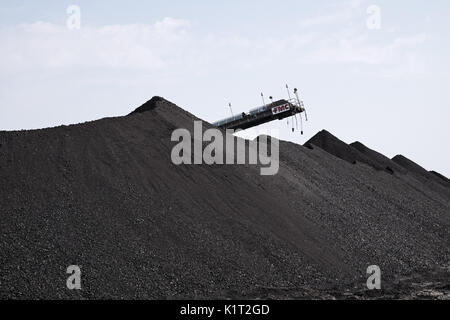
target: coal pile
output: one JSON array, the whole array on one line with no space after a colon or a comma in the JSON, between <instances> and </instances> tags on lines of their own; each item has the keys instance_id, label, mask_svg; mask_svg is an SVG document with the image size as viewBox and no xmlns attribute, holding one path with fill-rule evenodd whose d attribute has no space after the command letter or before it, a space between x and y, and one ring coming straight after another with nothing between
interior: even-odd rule
<instances>
[{"instance_id":1,"label":"coal pile","mask_svg":"<svg viewBox=\"0 0 450 320\"><path fill-rule=\"evenodd\" d=\"M397 155L391 159L393 161L406 169L411 172L412 172L426 176L429 174L427 170L422 167L411 160L407 158L402 155Z\"/></svg>"},{"instance_id":2,"label":"coal pile","mask_svg":"<svg viewBox=\"0 0 450 320\"><path fill-rule=\"evenodd\" d=\"M435 171L432 170L430 171L429 172L435 175L445 182L450 183L450 179L449 179L441 174Z\"/></svg>"},{"instance_id":3,"label":"coal pile","mask_svg":"<svg viewBox=\"0 0 450 320\"><path fill-rule=\"evenodd\" d=\"M406 170L392 160L380 153L376 151L369 148L360 142L357 141L350 144L350 146L356 149L377 163L379 167L383 168L387 171L391 173L397 172L400 173L406 173Z\"/></svg>"},{"instance_id":4,"label":"coal pile","mask_svg":"<svg viewBox=\"0 0 450 320\"><path fill-rule=\"evenodd\" d=\"M158 96L154 96L148 101L139 107L137 108L132 112L129 114L141 113L155 109L159 104L164 105L165 103L165 99L162 99L164 98Z\"/></svg>"},{"instance_id":5,"label":"coal pile","mask_svg":"<svg viewBox=\"0 0 450 320\"><path fill-rule=\"evenodd\" d=\"M436 183L439 183L447 187L449 185L450 181L449 179L439 173L435 171L428 171L416 163L402 155L397 155L391 159L393 161L406 169L410 172L422 177L426 179L426 180L430 180Z\"/></svg>"},{"instance_id":6,"label":"coal pile","mask_svg":"<svg viewBox=\"0 0 450 320\"><path fill-rule=\"evenodd\" d=\"M356 164L356 162L362 162L367 164L378 170L383 169L377 163L357 149L351 146L340 140L326 130L323 130L317 134L305 143L306 146L311 144L318 146L324 150L337 157L347 161L353 164Z\"/></svg>"},{"instance_id":7,"label":"coal pile","mask_svg":"<svg viewBox=\"0 0 450 320\"><path fill-rule=\"evenodd\" d=\"M416 296L414 287L398 284L413 278L416 283L433 283L438 288L448 288L450 248L450 186L445 179L424 169L426 173L397 158L391 160L361 144L348 145L326 131L321 132L307 143L308 147L280 141L280 169L276 176L261 176L257 165L173 165L170 156L172 147L171 134L176 128L186 128L192 133L194 116L160 97L155 97L126 117L108 118L82 124L30 131L0 132L0 210L2 230L0 234L0 298L83 299L122 298L159 299L188 298L288 298L407 297ZM367 295L365 289L367 265L380 265L384 290ZM68 290L66 285L68 265L79 265L82 271L82 290Z\"/></svg>"}]
</instances>

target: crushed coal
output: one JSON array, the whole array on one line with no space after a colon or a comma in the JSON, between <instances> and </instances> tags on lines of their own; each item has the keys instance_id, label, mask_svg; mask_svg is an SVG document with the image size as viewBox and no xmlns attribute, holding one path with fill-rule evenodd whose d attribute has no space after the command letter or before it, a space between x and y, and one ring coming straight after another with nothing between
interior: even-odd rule
<instances>
[{"instance_id":1,"label":"crushed coal","mask_svg":"<svg viewBox=\"0 0 450 320\"><path fill-rule=\"evenodd\" d=\"M326 131L321 131L304 146L280 140L280 167L277 175L262 176L257 165L174 165L171 160L171 133L178 128L185 128L192 133L194 116L163 98L155 97L126 117L108 118L82 124L38 130L0 133L0 209L2 231L0 235L0 298L65 299L273 298L348 298L419 297L416 284L426 283L434 288L444 288L449 285L450 235L450 189L442 178L436 177L440 183L426 177L408 162L398 158L391 160L358 144L351 146ZM377 264L382 271L382 290L368 293L365 286L367 266ZM66 285L68 265L79 265L82 273L82 290L68 290ZM394 174L386 172L386 167L393 168ZM212 126L204 121L204 130Z\"/></svg>"},{"instance_id":2,"label":"crushed coal","mask_svg":"<svg viewBox=\"0 0 450 320\"><path fill-rule=\"evenodd\" d=\"M410 172L414 173L415 175L425 179L434 183L442 184L448 188L450 185L447 178L441 175L442 177L433 173L428 171L413 161L409 159L402 155L397 155L392 158L392 161L396 163L404 168Z\"/></svg>"},{"instance_id":3,"label":"crushed coal","mask_svg":"<svg viewBox=\"0 0 450 320\"><path fill-rule=\"evenodd\" d=\"M441 179L445 182L450 183L450 179L449 179L441 174L437 172L432 170L433 171L428 171L431 173L435 175Z\"/></svg>"},{"instance_id":4,"label":"crushed coal","mask_svg":"<svg viewBox=\"0 0 450 320\"><path fill-rule=\"evenodd\" d=\"M403 167L409 171L413 172L427 176L428 175L428 171L416 163L402 155L397 155L392 158L392 162L393 161Z\"/></svg>"},{"instance_id":5,"label":"crushed coal","mask_svg":"<svg viewBox=\"0 0 450 320\"><path fill-rule=\"evenodd\" d=\"M382 154L376 151L369 148L360 142L357 141L349 144L363 154L368 158L371 159L372 163L376 163L377 167L385 168L386 171L390 173L396 172L405 173L405 170L400 166L390 159Z\"/></svg>"},{"instance_id":6,"label":"crushed coal","mask_svg":"<svg viewBox=\"0 0 450 320\"><path fill-rule=\"evenodd\" d=\"M134 110L131 114L138 113L142 113L148 111L153 110L161 104L163 104L166 100L163 98L158 96L154 96L148 101L139 107Z\"/></svg>"},{"instance_id":7,"label":"crushed coal","mask_svg":"<svg viewBox=\"0 0 450 320\"><path fill-rule=\"evenodd\" d=\"M327 131L326 130L322 130L305 143L305 145L311 144L319 147L331 154L341 159L354 164L361 162L369 165L378 170L382 170L382 167L374 161L362 153L357 149L352 146L347 144L336 137Z\"/></svg>"}]
</instances>

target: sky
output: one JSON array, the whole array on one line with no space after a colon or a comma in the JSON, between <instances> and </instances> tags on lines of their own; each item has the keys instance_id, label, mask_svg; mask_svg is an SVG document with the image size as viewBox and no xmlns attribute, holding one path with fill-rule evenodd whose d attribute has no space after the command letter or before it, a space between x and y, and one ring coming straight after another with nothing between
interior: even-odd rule
<instances>
[{"instance_id":1,"label":"sky","mask_svg":"<svg viewBox=\"0 0 450 320\"><path fill-rule=\"evenodd\" d=\"M389 157L402 154L429 170L435 170L450 178L450 61L450 2L446 0L424 1L411 0L381 1L352 0L342 1L194 1L98 1L30 1L1 0L0 5L0 130L34 129L82 122L108 117L125 115L155 95L162 96L202 119L211 122L230 116L229 101L235 114L262 105L260 92L275 99L287 97L285 83L298 89L307 109L309 121L304 124L304 135L291 131L285 120L262 125L260 129L280 129L280 139L302 144L319 131L326 129L348 144L357 140Z\"/></svg>"}]
</instances>

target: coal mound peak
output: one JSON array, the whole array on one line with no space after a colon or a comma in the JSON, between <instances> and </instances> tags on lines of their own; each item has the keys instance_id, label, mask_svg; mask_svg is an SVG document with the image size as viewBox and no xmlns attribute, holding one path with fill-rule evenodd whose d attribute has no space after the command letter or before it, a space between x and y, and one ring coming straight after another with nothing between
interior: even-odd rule
<instances>
[{"instance_id":1,"label":"coal mound peak","mask_svg":"<svg viewBox=\"0 0 450 320\"><path fill-rule=\"evenodd\" d=\"M432 171L428 171L432 174L433 174L441 179L446 182L450 184L450 179L449 179L443 175L433 170Z\"/></svg>"},{"instance_id":2,"label":"coal mound peak","mask_svg":"<svg viewBox=\"0 0 450 320\"><path fill-rule=\"evenodd\" d=\"M397 155L392 158L392 160L406 169L413 172L425 175L429 174L428 173L428 171L413 161L409 159L402 155Z\"/></svg>"},{"instance_id":3,"label":"coal mound peak","mask_svg":"<svg viewBox=\"0 0 450 320\"><path fill-rule=\"evenodd\" d=\"M158 96L154 96L149 100L136 109L132 112L129 114L141 113L153 110L158 107L163 103L170 103L162 97Z\"/></svg>"},{"instance_id":4,"label":"coal mound peak","mask_svg":"<svg viewBox=\"0 0 450 320\"><path fill-rule=\"evenodd\" d=\"M353 164L360 162L367 164L378 170L383 170L384 168L352 146L342 141L333 135L329 132L325 130L322 130L314 136L303 145L307 146L311 144L317 146L331 154L341 159Z\"/></svg>"},{"instance_id":5,"label":"coal mound peak","mask_svg":"<svg viewBox=\"0 0 450 320\"><path fill-rule=\"evenodd\" d=\"M433 181L447 187L450 187L449 179L442 175L434 171L429 171L419 165L418 164L402 155L397 155L391 159L392 161L398 164L407 170L417 175Z\"/></svg>"},{"instance_id":6,"label":"coal mound peak","mask_svg":"<svg viewBox=\"0 0 450 320\"><path fill-rule=\"evenodd\" d=\"M349 144L354 148L369 158L381 168L384 168L384 170L391 174L395 172L405 173L406 170L397 164L387 157L380 153L374 150L369 148L362 143L358 141Z\"/></svg>"},{"instance_id":7,"label":"coal mound peak","mask_svg":"<svg viewBox=\"0 0 450 320\"><path fill-rule=\"evenodd\" d=\"M362 143L358 141L356 141L350 144L350 146L351 146L359 150L359 151L364 153L365 152L370 149Z\"/></svg>"}]
</instances>

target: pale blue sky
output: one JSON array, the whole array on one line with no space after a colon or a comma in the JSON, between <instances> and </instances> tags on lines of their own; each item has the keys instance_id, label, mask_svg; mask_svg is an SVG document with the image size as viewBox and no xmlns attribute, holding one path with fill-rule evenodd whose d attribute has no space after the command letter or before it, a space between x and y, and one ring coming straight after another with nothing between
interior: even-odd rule
<instances>
[{"instance_id":1,"label":"pale blue sky","mask_svg":"<svg viewBox=\"0 0 450 320\"><path fill-rule=\"evenodd\" d=\"M292 134L284 121L269 123L262 128L280 128L280 139L303 143L323 127L348 143L358 140L390 157L401 153L429 169L434 169L450 177L450 107L450 67L449 58L450 2L446 1L169 1L4 1L0 2L0 69L0 130L37 128L81 122L109 116L124 115L154 95L161 95L198 116L210 122L229 115L227 104L231 100L234 112L245 111L260 104L260 92L279 98L285 97L284 83L298 87L308 109L310 120L305 128L305 135ZM81 30L68 30L66 8L73 3L81 8ZM366 28L367 9L372 4L381 9L381 27L377 31Z\"/></svg>"}]
</instances>

